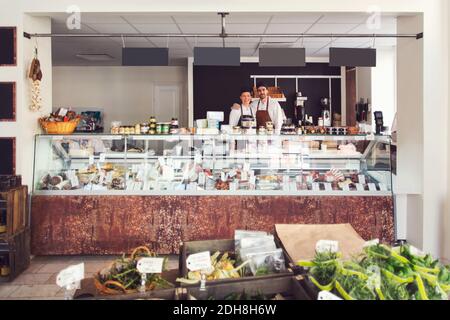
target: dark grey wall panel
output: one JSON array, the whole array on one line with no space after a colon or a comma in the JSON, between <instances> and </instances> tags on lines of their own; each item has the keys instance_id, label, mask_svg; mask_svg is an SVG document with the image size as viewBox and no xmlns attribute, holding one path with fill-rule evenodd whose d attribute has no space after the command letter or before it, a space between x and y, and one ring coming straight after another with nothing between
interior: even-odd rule
<instances>
[{"instance_id":1,"label":"dark grey wall panel","mask_svg":"<svg viewBox=\"0 0 450 320\"><path fill-rule=\"evenodd\" d=\"M232 67L208 66L194 66L194 119L206 118L206 111L225 111L225 121L227 124L231 105L236 102L240 102L239 96L240 90L243 86L253 86L253 82L250 78L251 75L340 75L341 67L331 67L326 63L307 63L306 67L260 67L258 63L242 63L240 68ZM323 81L314 79L301 79L299 82L299 89L304 96L308 96L307 109L308 114L313 116L316 121L321 112L320 98L328 96L329 83L327 79ZM289 118L294 115L295 85L296 79L280 79L278 81L278 85L285 94L287 101L280 103ZM340 96L341 88L341 84L339 79L332 81L333 112L341 113L341 100ZM258 78L258 80L263 80L269 86L274 86L274 79L268 79Z\"/></svg>"},{"instance_id":2,"label":"dark grey wall panel","mask_svg":"<svg viewBox=\"0 0 450 320\"><path fill-rule=\"evenodd\" d=\"M369 49L349 48L330 48L330 66L342 66L365 67L376 67L376 49Z\"/></svg>"},{"instance_id":3,"label":"dark grey wall panel","mask_svg":"<svg viewBox=\"0 0 450 320\"><path fill-rule=\"evenodd\" d=\"M304 48L260 48L259 51L259 65L262 67L302 67L306 66L306 54Z\"/></svg>"},{"instance_id":4,"label":"dark grey wall panel","mask_svg":"<svg viewBox=\"0 0 450 320\"><path fill-rule=\"evenodd\" d=\"M125 66L168 66L169 62L168 53L168 48L122 48L122 65Z\"/></svg>"},{"instance_id":5,"label":"dark grey wall panel","mask_svg":"<svg viewBox=\"0 0 450 320\"><path fill-rule=\"evenodd\" d=\"M208 47L194 47L194 65L199 66L240 66L240 48L230 48Z\"/></svg>"}]
</instances>

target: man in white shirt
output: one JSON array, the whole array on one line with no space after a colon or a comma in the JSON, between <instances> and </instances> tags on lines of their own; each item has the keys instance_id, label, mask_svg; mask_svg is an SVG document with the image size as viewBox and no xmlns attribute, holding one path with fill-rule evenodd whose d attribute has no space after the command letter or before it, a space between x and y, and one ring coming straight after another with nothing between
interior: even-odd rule
<instances>
[{"instance_id":1,"label":"man in white shirt","mask_svg":"<svg viewBox=\"0 0 450 320\"><path fill-rule=\"evenodd\" d=\"M257 111L255 112L256 116L258 129L261 126L265 126L265 123L270 121L273 122L275 130L280 131L283 124L285 118L285 114L280 105L275 99L271 99L268 94L267 86L263 83L258 83L257 87L259 98L259 100L252 103L252 109Z\"/></svg>"},{"instance_id":2,"label":"man in white shirt","mask_svg":"<svg viewBox=\"0 0 450 320\"><path fill-rule=\"evenodd\" d=\"M233 127L234 126L241 126L241 120L246 116L250 117L255 118L255 114L256 112L251 103L252 102L251 91L249 88L242 88L240 96L241 104L234 104L230 113L229 120L229 125Z\"/></svg>"}]
</instances>

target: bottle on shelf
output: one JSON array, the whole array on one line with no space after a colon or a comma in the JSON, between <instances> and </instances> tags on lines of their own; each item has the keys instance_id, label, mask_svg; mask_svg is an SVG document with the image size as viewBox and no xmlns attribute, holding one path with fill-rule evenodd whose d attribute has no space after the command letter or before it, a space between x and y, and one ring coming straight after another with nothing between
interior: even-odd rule
<instances>
[{"instance_id":1,"label":"bottle on shelf","mask_svg":"<svg viewBox=\"0 0 450 320\"><path fill-rule=\"evenodd\" d=\"M4 254L0 255L0 277L7 277L10 275L10 271L9 258L8 254Z\"/></svg>"},{"instance_id":2,"label":"bottle on shelf","mask_svg":"<svg viewBox=\"0 0 450 320\"><path fill-rule=\"evenodd\" d=\"M7 215L6 202L2 201L0 201L0 234L5 233L6 233L7 229Z\"/></svg>"}]
</instances>

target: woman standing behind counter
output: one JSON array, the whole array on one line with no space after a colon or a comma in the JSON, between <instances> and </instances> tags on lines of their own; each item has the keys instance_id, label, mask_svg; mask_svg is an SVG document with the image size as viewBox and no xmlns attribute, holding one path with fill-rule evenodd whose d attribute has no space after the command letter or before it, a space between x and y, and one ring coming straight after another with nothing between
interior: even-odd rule
<instances>
[{"instance_id":1,"label":"woman standing behind counter","mask_svg":"<svg viewBox=\"0 0 450 320\"><path fill-rule=\"evenodd\" d=\"M241 126L242 118L250 117L255 118L255 108L252 104L251 88L242 88L240 94L241 104L234 104L230 113L229 121L229 125L233 127L234 126Z\"/></svg>"}]
</instances>

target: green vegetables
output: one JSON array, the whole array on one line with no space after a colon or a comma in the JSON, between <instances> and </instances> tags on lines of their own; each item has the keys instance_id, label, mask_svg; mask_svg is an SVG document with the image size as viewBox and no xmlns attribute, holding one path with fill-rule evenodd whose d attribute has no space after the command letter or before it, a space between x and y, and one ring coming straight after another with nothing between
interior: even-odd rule
<instances>
[{"instance_id":1,"label":"green vegetables","mask_svg":"<svg viewBox=\"0 0 450 320\"><path fill-rule=\"evenodd\" d=\"M337 253L326 252L318 253L312 261L299 261L298 265L310 268L308 274L310 279L320 290L333 291L347 300L447 300L450 292L450 268L441 264L430 255L422 254L416 249L407 245L395 249L382 244L375 244L365 247L362 253L349 261L342 261Z\"/></svg>"}]
</instances>

